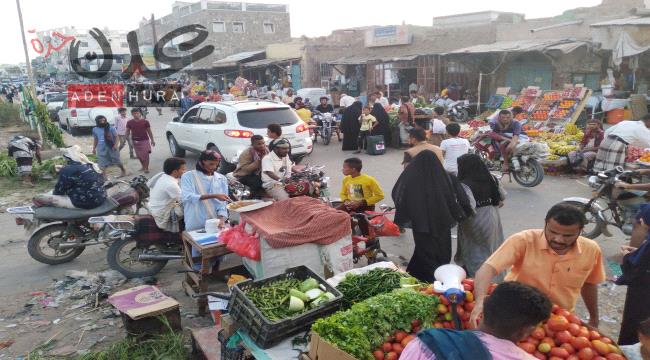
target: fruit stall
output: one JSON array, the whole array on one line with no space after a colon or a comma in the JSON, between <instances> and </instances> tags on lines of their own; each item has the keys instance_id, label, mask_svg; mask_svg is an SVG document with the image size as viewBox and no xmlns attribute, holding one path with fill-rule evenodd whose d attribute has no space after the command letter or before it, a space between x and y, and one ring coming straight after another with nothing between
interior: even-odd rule
<instances>
[{"instance_id":1,"label":"fruit stall","mask_svg":"<svg viewBox=\"0 0 650 360\"><path fill-rule=\"evenodd\" d=\"M432 328L469 328L469 319L475 303L473 279L464 279L460 291L463 301L453 304L431 284L420 283L390 262L381 262L362 268L354 269L325 280L304 267L295 268L273 278L236 284L229 304L228 325L223 325L218 337L222 344L222 359L276 359L299 358L303 360L339 359L344 360L397 360L410 341L416 338L419 331ZM551 317L539 326L526 338L516 344L537 359L603 359L614 360L625 359L621 351L611 338L588 326L575 315L557 306L553 306ZM489 290L490 294L497 285L493 284Z\"/></svg>"}]
</instances>

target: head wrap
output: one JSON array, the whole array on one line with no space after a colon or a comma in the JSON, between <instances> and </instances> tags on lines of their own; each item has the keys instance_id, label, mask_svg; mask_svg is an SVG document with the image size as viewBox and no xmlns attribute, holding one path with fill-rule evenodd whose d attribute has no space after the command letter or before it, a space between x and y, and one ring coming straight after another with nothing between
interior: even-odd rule
<instances>
[{"instance_id":1,"label":"head wrap","mask_svg":"<svg viewBox=\"0 0 650 360\"><path fill-rule=\"evenodd\" d=\"M207 170L203 167L202 162L205 161L221 161L221 156L217 151L213 150L204 150L200 155L196 164L196 169L201 172L205 174L207 173Z\"/></svg>"},{"instance_id":2,"label":"head wrap","mask_svg":"<svg viewBox=\"0 0 650 360\"><path fill-rule=\"evenodd\" d=\"M95 163L89 160L86 155L81 152L79 145L73 145L72 147L66 148L62 150L63 154L63 157L70 161L71 161L83 164L90 164L96 172L101 173L100 167Z\"/></svg>"}]
</instances>

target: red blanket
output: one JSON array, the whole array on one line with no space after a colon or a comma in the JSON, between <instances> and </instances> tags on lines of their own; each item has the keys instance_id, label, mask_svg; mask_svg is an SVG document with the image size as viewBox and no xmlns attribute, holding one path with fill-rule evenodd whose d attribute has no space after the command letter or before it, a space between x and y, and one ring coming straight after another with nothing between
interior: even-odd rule
<instances>
[{"instance_id":1,"label":"red blanket","mask_svg":"<svg viewBox=\"0 0 650 360\"><path fill-rule=\"evenodd\" d=\"M299 245L307 243L316 243L322 245L330 245L351 233L350 217L347 213L336 210L324 204L320 200L304 196L294 198L280 201L259 210L241 214L241 219L252 226L256 232L260 235L274 248L279 248Z\"/></svg>"}]
</instances>

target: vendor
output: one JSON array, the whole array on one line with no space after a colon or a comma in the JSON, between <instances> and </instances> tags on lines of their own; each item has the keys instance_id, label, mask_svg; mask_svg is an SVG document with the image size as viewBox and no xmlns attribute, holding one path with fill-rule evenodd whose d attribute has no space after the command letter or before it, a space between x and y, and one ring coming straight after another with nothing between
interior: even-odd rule
<instances>
[{"instance_id":1,"label":"vendor","mask_svg":"<svg viewBox=\"0 0 650 360\"><path fill-rule=\"evenodd\" d=\"M570 311L574 310L578 295L582 296L590 316L589 325L597 327L599 322L598 311L598 285L605 280L605 271L603 266L601 250L596 242L580 236L586 220L581 210L568 204L557 204L550 209L546 216L544 229L523 231L508 238L486 261L476 273L475 282L476 305L471 316L470 323L475 326L478 317L484 309L484 302L490 285L496 276L506 270L510 270L504 280L509 281L519 281L537 288L549 296L554 303Z\"/></svg>"},{"instance_id":2,"label":"vendor","mask_svg":"<svg viewBox=\"0 0 650 360\"><path fill-rule=\"evenodd\" d=\"M513 114L508 110L501 110L499 114L499 118L497 122L490 125L494 134L493 146L498 153L500 153L503 158L502 172L506 173L509 172L509 164L510 158L519 142L519 139L522 132L522 128L521 124L513 119Z\"/></svg>"},{"instance_id":3,"label":"vendor","mask_svg":"<svg viewBox=\"0 0 650 360\"><path fill-rule=\"evenodd\" d=\"M605 137L598 150L594 167L594 171L598 172L613 169L618 166L624 166L628 146L634 146L644 148L650 148L650 114L646 114L640 121L623 121L605 131Z\"/></svg>"},{"instance_id":4,"label":"vendor","mask_svg":"<svg viewBox=\"0 0 650 360\"><path fill-rule=\"evenodd\" d=\"M261 163L263 158L269 153L264 138L260 135L255 135L251 137L251 146L239 155L237 167L233 174L241 183L249 187L254 198L261 198L264 194L264 190L262 186L261 173Z\"/></svg>"},{"instance_id":5,"label":"vendor","mask_svg":"<svg viewBox=\"0 0 650 360\"><path fill-rule=\"evenodd\" d=\"M227 179L223 175L216 172L222 157L215 150L205 150L200 155L197 161L195 170L184 173L181 178L181 197L183 206L185 229L189 231L201 229L205 227L206 220L218 218L220 221L218 227L223 228L228 214L226 208L226 203L229 199L228 192L228 184Z\"/></svg>"},{"instance_id":6,"label":"vendor","mask_svg":"<svg viewBox=\"0 0 650 360\"><path fill-rule=\"evenodd\" d=\"M517 282L505 282L495 288L492 294L485 302L484 318L478 331L457 331L445 329L431 329L420 332L415 340L410 341L401 354L400 359L407 360L425 360L446 359L450 352L459 355L453 358L464 359L535 359L515 344L528 337L539 323L548 319L551 311L552 305L548 297L533 287Z\"/></svg>"},{"instance_id":7,"label":"vendor","mask_svg":"<svg viewBox=\"0 0 650 360\"><path fill-rule=\"evenodd\" d=\"M575 170L590 171L592 167L597 154L598 149L604 137L604 133L600 126L600 121L597 119L590 119L587 123L586 130L580 143L579 150L568 153L569 162L574 169Z\"/></svg>"}]
</instances>

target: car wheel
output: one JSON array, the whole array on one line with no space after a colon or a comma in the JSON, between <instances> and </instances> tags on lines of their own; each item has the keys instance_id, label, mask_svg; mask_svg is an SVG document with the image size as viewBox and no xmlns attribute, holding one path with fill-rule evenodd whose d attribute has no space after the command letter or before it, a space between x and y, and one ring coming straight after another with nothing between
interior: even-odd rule
<instances>
[{"instance_id":1,"label":"car wheel","mask_svg":"<svg viewBox=\"0 0 650 360\"><path fill-rule=\"evenodd\" d=\"M168 142L171 154L175 157L185 157L186 153L184 149L180 148L178 144L173 135L169 135L168 138Z\"/></svg>"}]
</instances>

